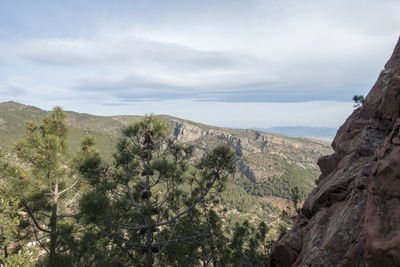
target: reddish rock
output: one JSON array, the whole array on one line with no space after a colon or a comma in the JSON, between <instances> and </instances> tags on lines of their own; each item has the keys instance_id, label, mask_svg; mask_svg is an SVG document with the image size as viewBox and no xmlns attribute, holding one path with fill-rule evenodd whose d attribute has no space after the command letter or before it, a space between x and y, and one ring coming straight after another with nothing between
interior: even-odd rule
<instances>
[{"instance_id":1,"label":"reddish rock","mask_svg":"<svg viewBox=\"0 0 400 267\"><path fill-rule=\"evenodd\" d=\"M302 212L297 218L292 230L272 247L271 266L374 266L381 267L400 266L400 38L393 54L368 95L363 106L355 110L340 128L332 144L334 155L320 158L318 162L322 173L319 184L313 191L303 205Z\"/></svg>"}]
</instances>

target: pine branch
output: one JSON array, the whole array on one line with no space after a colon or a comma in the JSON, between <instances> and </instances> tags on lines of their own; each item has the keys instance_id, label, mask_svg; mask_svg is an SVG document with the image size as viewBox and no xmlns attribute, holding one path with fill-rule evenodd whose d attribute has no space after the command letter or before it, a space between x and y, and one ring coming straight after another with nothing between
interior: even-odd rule
<instances>
[{"instance_id":1,"label":"pine branch","mask_svg":"<svg viewBox=\"0 0 400 267\"><path fill-rule=\"evenodd\" d=\"M33 228L35 236L36 239L41 247L45 250L47 254L51 254L50 253L47 248L43 245L37 235L37 232L34 226Z\"/></svg>"},{"instance_id":2,"label":"pine branch","mask_svg":"<svg viewBox=\"0 0 400 267\"><path fill-rule=\"evenodd\" d=\"M65 203L65 207L67 207L72 204L80 193L81 192L77 192L72 199Z\"/></svg>"},{"instance_id":3,"label":"pine branch","mask_svg":"<svg viewBox=\"0 0 400 267\"><path fill-rule=\"evenodd\" d=\"M164 244L162 248L159 252L161 254L166 248L167 244L169 244L172 239L173 235L175 232L175 230L177 223L175 223L173 228L170 232L169 237L167 241L162 243L160 242L159 241L158 245L165 243Z\"/></svg>"},{"instance_id":4,"label":"pine branch","mask_svg":"<svg viewBox=\"0 0 400 267\"><path fill-rule=\"evenodd\" d=\"M213 179L210 186L206 188L208 189L195 201L185 210L179 213L173 217L171 219L161 223L159 223L155 225L156 227L170 224L171 223L185 214L192 210L198 203L204 199L204 198L208 193L210 191L216 180L219 175L217 174Z\"/></svg>"},{"instance_id":5,"label":"pine branch","mask_svg":"<svg viewBox=\"0 0 400 267\"><path fill-rule=\"evenodd\" d=\"M36 220L33 214L26 203L23 201L21 201L21 202L27 211L28 214L33 221L37 228L42 231L46 233L50 233L51 231L45 229L40 226Z\"/></svg>"},{"instance_id":6,"label":"pine branch","mask_svg":"<svg viewBox=\"0 0 400 267\"><path fill-rule=\"evenodd\" d=\"M133 196L130 189L129 183L127 180L126 185L126 186L128 190L128 194L131 199L131 201L134 207L135 207L139 210L142 210L140 206L138 205Z\"/></svg>"},{"instance_id":7,"label":"pine branch","mask_svg":"<svg viewBox=\"0 0 400 267\"><path fill-rule=\"evenodd\" d=\"M43 212L36 212L43 216L47 217L48 218L52 217L51 216Z\"/></svg>"},{"instance_id":8,"label":"pine branch","mask_svg":"<svg viewBox=\"0 0 400 267\"><path fill-rule=\"evenodd\" d=\"M60 195L66 192L74 187L79 181L79 179L77 179L71 186L59 192L59 196Z\"/></svg>"}]
</instances>

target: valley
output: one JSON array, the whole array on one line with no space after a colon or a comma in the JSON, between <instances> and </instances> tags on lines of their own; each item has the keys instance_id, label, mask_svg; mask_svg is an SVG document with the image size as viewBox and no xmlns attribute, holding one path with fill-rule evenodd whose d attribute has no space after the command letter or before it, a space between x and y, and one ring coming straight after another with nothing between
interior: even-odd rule
<instances>
[{"instance_id":1,"label":"valley","mask_svg":"<svg viewBox=\"0 0 400 267\"><path fill-rule=\"evenodd\" d=\"M171 127L171 137L178 142L193 145L195 148L194 159L199 158L212 148L222 143L226 143L234 149L237 159L237 171L233 178L228 181L226 188L222 195L223 206L229 210L228 215L237 220L251 216L256 220L263 220L269 223L275 222L279 215L281 210L287 206L291 188L298 187L301 199L305 198L316 185L320 172L316 163L318 158L333 153L329 143L303 138L295 138L253 130L224 128L206 125L165 115L160 115L161 118L169 123ZM68 140L70 147L71 156L79 149L81 139L88 134L96 138L96 145L103 157L111 161L120 132L121 127L131 122L140 120L142 116L97 116L67 111L66 113L69 126ZM14 102L0 103L0 144L8 156L12 156L14 142L23 135L23 128L26 121L37 121L49 112L32 106L28 106Z\"/></svg>"}]
</instances>

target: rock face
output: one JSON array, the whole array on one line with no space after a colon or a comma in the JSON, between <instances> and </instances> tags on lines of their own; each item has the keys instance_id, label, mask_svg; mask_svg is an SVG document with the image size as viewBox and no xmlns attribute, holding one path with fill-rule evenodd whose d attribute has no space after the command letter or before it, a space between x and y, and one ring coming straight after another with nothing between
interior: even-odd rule
<instances>
[{"instance_id":1,"label":"rock face","mask_svg":"<svg viewBox=\"0 0 400 267\"><path fill-rule=\"evenodd\" d=\"M238 166L239 175L248 182L255 183L264 183L269 179L281 178L286 175L292 177L288 170L284 169L289 166L301 172L307 171L315 178L313 179L308 175L309 180L307 186L310 190L315 186L314 182L319 174L318 166L315 164L319 156L330 154L332 151L325 143L314 140L309 140L296 138L292 138L253 130L227 129L228 128L211 127L187 121L179 120L171 120L171 124L174 138L179 142L193 144L197 149L197 154L201 156L211 147L219 143L223 143L227 144L234 149L236 154L239 159ZM284 163L283 165L276 162Z\"/></svg>"},{"instance_id":2,"label":"rock face","mask_svg":"<svg viewBox=\"0 0 400 267\"><path fill-rule=\"evenodd\" d=\"M319 185L313 191L305 202L301 213L297 218L292 230L283 238L274 245L271 257L271 266L400 266L400 38L393 54L368 95L363 106L355 110L340 128L332 144L334 154L320 158L318 164L322 172Z\"/></svg>"},{"instance_id":3,"label":"rock face","mask_svg":"<svg viewBox=\"0 0 400 267\"><path fill-rule=\"evenodd\" d=\"M174 132L173 134L177 141L183 142L187 142L191 141L196 140L205 136L208 132L203 130L196 126L186 123L178 121L172 121Z\"/></svg>"}]
</instances>

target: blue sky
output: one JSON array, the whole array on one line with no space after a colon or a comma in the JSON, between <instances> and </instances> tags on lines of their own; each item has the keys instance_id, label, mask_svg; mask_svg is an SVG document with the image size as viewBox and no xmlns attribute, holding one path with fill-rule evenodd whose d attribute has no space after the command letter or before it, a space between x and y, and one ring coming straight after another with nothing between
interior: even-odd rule
<instances>
[{"instance_id":1,"label":"blue sky","mask_svg":"<svg viewBox=\"0 0 400 267\"><path fill-rule=\"evenodd\" d=\"M167 114L214 125L242 128L293 125L339 127L352 110L351 97L355 94L367 94L391 53L400 33L400 2L387 0L288 1L256 0L150 1L111 1L91 0L37 1L0 0L0 101L12 100L48 109L55 105L60 105L69 110L101 115L154 113Z\"/></svg>"}]
</instances>

